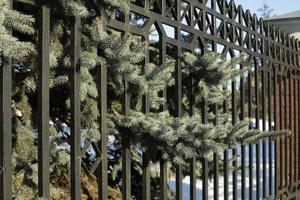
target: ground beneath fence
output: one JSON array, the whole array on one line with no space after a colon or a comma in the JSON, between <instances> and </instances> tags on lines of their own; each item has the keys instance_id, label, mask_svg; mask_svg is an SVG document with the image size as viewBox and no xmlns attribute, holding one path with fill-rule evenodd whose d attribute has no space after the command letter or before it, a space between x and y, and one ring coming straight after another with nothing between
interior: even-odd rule
<instances>
[{"instance_id":1,"label":"ground beneath fence","mask_svg":"<svg viewBox=\"0 0 300 200\"><path fill-rule=\"evenodd\" d=\"M257 183L256 172L257 168L256 161L256 154L255 145L253 145L253 196L256 200L256 181ZM183 180L183 200L190 200L190 177L186 176ZM246 156L246 163L247 166L246 171L246 198L249 199L249 170L248 166L249 162L249 156ZM220 175L219 180L219 198L224 200L224 177ZM202 180L197 178L196 185L196 195L197 199L202 197ZM208 195L208 199L213 199L213 178L209 179L208 191L209 189ZM238 199L242 198L241 197L241 172L239 169L238 178L237 189L238 195ZM261 187L262 189L263 176L262 171L263 167L262 163L263 163L262 157L263 153L261 150L260 155L260 178ZM229 173L229 195L230 193L229 199L233 198L232 194L233 184L232 177L232 173ZM175 177L172 177L168 182L170 189L175 192L176 184ZM267 166L266 164L267 174L266 180L267 188L267 192L269 192L269 160L268 155L267 157ZM275 178L274 169L274 160L275 162L274 154L272 154L272 166L273 175L272 173L273 182L274 184L274 176ZM249 148L248 145L245 149L246 155L249 155ZM269 151L269 145L267 141L266 150L266 156ZM238 155L241 155L241 149L238 145L237 150ZM238 166L241 166L241 156L238 159ZM274 149L274 142L272 142L272 149ZM230 150L229 155L233 154ZM260 148L262 151L262 143ZM273 195L274 193L274 188L273 189ZM261 193L262 195L262 190Z\"/></svg>"}]
</instances>

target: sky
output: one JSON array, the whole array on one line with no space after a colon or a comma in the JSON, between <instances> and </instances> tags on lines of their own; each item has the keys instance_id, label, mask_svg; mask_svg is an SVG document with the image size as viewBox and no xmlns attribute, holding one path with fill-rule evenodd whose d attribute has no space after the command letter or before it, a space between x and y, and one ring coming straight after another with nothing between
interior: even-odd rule
<instances>
[{"instance_id":1,"label":"sky","mask_svg":"<svg viewBox=\"0 0 300 200\"><path fill-rule=\"evenodd\" d=\"M250 10L252 14L257 13L258 13L257 10L262 7L263 7L264 1L270 8L274 9L272 15L279 15L287 13L298 10L300 10L300 0L235 0L236 5L242 5L244 9L248 9Z\"/></svg>"}]
</instances>

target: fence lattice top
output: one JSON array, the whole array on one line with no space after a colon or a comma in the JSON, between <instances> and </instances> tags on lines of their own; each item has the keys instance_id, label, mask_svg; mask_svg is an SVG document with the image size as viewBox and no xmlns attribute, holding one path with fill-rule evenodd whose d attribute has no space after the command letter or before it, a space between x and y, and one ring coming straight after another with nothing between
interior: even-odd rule
<instances>
[{"instance_id":1,"label":"fence lattice top","mask_svg":"<svg viewBox=\"0 0 300 200\"><path fill-rule=\"evenodd\" d=\"M274 64L291 67L297 67L299 64L299 55L298 51L299 47L299 41L278 28L250 13L250 10L244 10L241 5L237 6L234 1L216 0L201 1L189 0L184 1L178 0L155 0L151 1L139 0L135 0L130 2L130 12L124 13L117 12L115 19L110 21L109 26L120 31L128 31L134 34L144 37L148 37L152 25L154 25L159 33L164 39L166 43L192 51L198 48L205 50L213 50L226 55L229 51L230 56L234 56L236 51L246 52L252 60L264 59L265 65L270 66ZM136 23L132 23L132 17L139 17L142 22Z\"/></svg>"}]
</instances>

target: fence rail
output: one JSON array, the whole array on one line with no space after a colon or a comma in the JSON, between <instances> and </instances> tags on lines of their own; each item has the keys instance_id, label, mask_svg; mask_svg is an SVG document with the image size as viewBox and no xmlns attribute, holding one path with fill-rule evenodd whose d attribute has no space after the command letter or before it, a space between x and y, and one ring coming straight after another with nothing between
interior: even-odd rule
<instances>
[{"instance_id":1,"label":"fence rail","mask_svg":"<svg viewBox=\"0 0 300 200\"><path fill-rule=\"evenodd\" d=\"M274 139L264 139L254 145L243 145L239 148L224 151L222 156L214 154L213 179L214 183L213 198L220 199L220 193L219 186L221 182L219 160L224 160L223 178L224 192L224 199L296 199L297 191L300 185L299 160L299 144L300 140L299 127L299 103L300 87L299 62L300 44L298 40L290 37L286 33L264 21L231 1L219 0L136 0L128 3L131 11L108 21L107 26L116 30L140 36L145 42L145 64L149 63L149 43L150 31L154 26L159 35L159 50L160 64L165 64L168 44L176 48L177 54L175 71L176 93L175 97L177 118L182 116L182 76L180 56L184 51L199 51L204 54L210 51L218 52L229 58L236 56L241 52L246 52L249 56L248 62L253 68L246 77L232 82L232 122L234 123L247 117L255 119L256 128L264 130L274 130L288 129L292 130L292 135ZM17 3L26 4L36 7L38 13L39 55L38 74L38 113L39 119L38 124L39 196L49 198L49 140L48 136L49 108L49 66L50 9L41 3L28 0L16 0ZM71 177L72 199L81 199L80 100L79 94L80 84L80 68L79 64L80 46L80 30L81 22L79 17L75 16L73 20L72 41L71 108ZM0 199L11 199L12 195L11 189L12 179L11 153L12 149L11 142L11 59L3 58L0 70L0 142L1 146L0 157ZM99 199L107 199L107 127L106 123L107 103L107 69L107 65L103 64L97 73L99 93L100 120L101 142L97 145L101 153L99 163L99 167L95 166L98 175ZM127 200L131 199L131 142L129 137L124 137L122 145L122 199ZM143 163L142 194L144 200L151 200L150 185L150 162L146 152L143 153ZM160 160L160 199L167 199L167 162ZM202 159L202 199L209 199L208 160ZM195 166L196 160L194 157L190 162L190 199L196 199L196 177ZM183 176L181 166L176 166L176 200L183 200ZM128 86L125 80L125 92L123 100L123 115L129 114L130 106L130 97L127 92ZM145 21L142 25L133 24L131 20L132 15L137 15ZM207 122L207 104L203 103L203 114L202 118L203 122ZM143 107L143 112L149 112L148 98L144 96ZM229 112L225 104L223 108L215 105L215 114L220 111ZM232 164L229 159L230 153L234 156L240 156L239 160L235 160ZM240 166L239 170L230 171L231 164L236 168ZM193 101L193 91L190 91L190 100ZM166 89L162 95L167 96ZM190 111L193 115L193 105ZM168 108L165 104L164 110ZM96 8L101 11L101 7Z\"/></svg>"}]
</instances>

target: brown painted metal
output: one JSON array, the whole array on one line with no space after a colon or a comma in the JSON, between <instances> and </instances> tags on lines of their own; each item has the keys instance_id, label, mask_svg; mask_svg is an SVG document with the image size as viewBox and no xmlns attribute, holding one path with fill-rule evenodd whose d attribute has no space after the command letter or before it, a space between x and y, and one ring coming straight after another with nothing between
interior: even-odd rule
<instances>
[{"instance_id":1,"label":"brown painted metal","mask_svg":"<svg viewBox=\"0 0 300 200\"><path fill-rule=\"evenodd\" d=\"M49 76L50 68L49 63L50 29L50 9L46 6L42 6L39 10L39 16L38 20L39 28L39 49L38 82L38 159L39 163L38 168L38 183L39 195L40 197L49 198L49 142L49 80Z\"/></svg>"},{"instance_id":2,"label":"brown painted metal","mask_svg":"<svg viewBox=\"0 0 300 200\"><path fill-rule=\"evenodd\" d=\"M81 117L80 94L80 63L81 41L81 20L79 16L74 16L76 17L72 17L73 24L72 25L71 48L72 48L71 57L71 64L72 68L71 75L71 135L70 139L71 147L71 200L77 200L81 199L81 139Z\"/></svg>"},{"instance_id":3,"label":"brown painted metal","mask_svg":"<svg viewBox=\"0 0 300 200\"><path fill-rule=\"evenodd\" d=\"M11 107L12 85L12 59L9 57L5 57L2 55L0 55L0 115L0 200L5 200L12 199L12 119ZM13 2L11 0L11 8Z\"/></svg>"}]
</instances>

